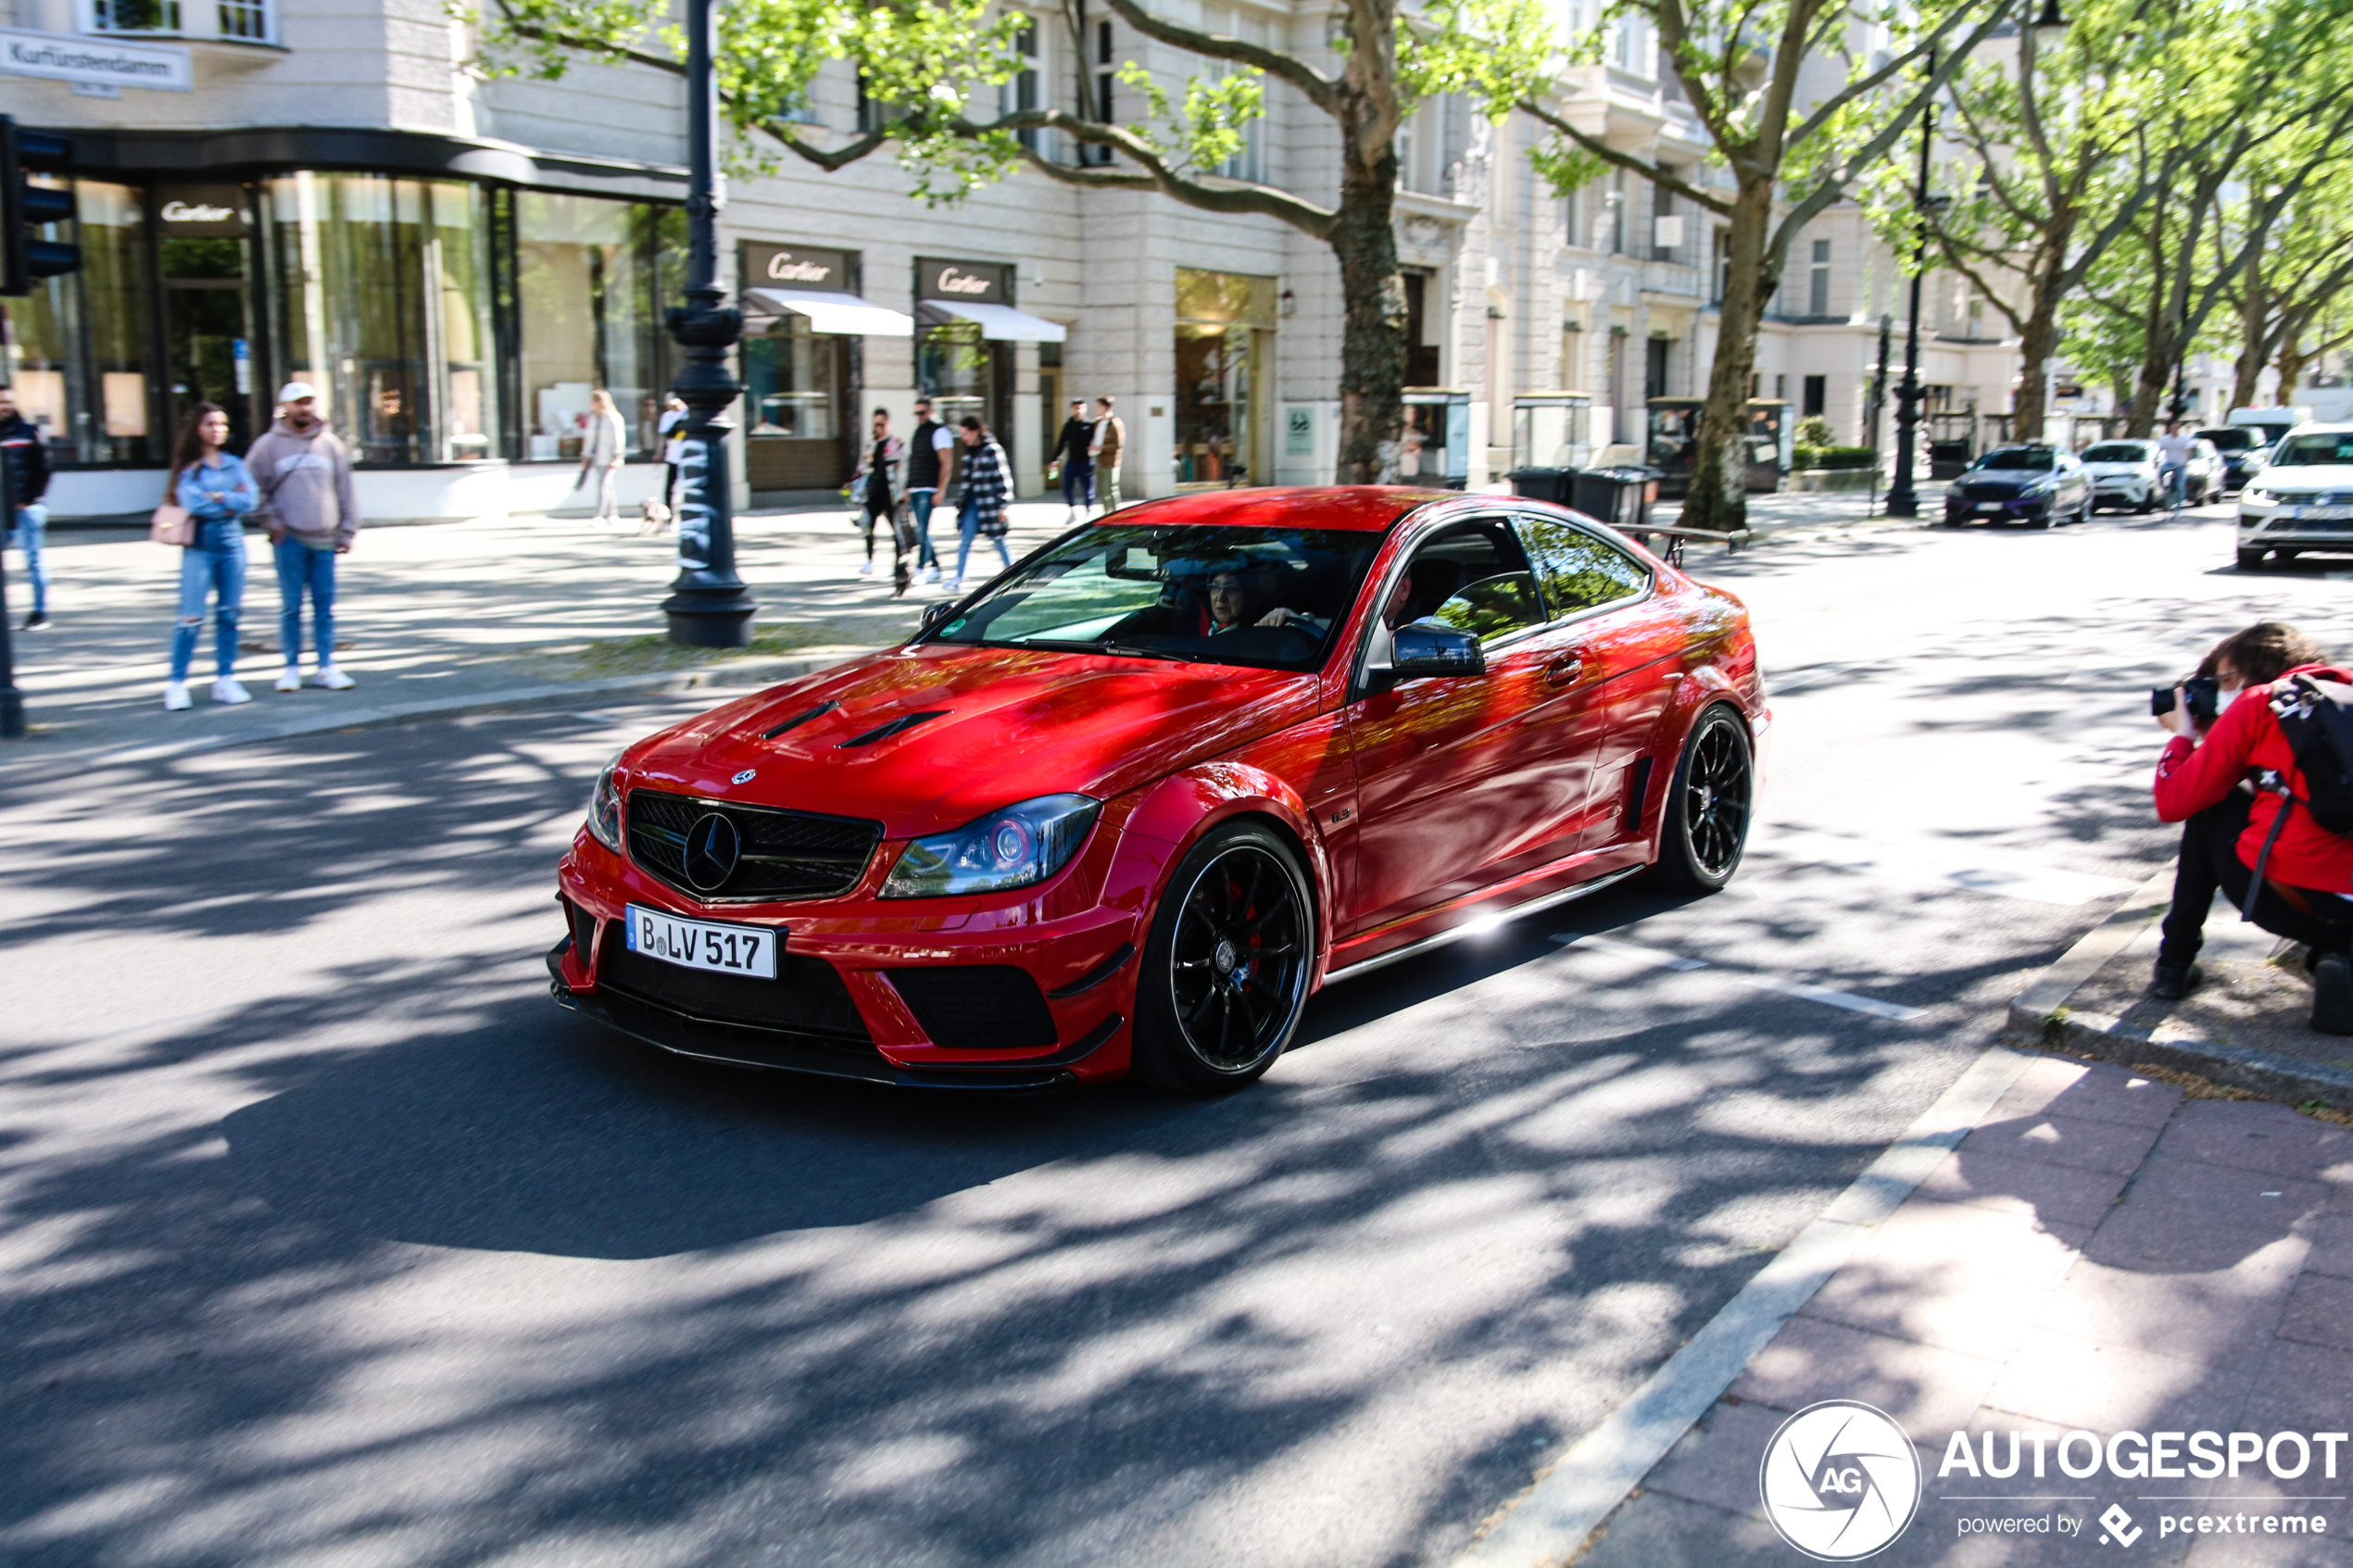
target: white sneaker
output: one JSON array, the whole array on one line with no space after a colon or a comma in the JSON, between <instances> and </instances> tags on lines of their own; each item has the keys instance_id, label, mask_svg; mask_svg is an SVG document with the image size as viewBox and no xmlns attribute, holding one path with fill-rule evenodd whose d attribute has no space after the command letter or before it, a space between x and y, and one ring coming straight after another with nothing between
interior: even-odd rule
<instances>
[{"instance_id":1,"label":"white sneaker","mask_svg":"<svg viewBox=\"0 0 2353 1568\"><path fill-rule=\"evenodd\" d=\"M233 677L221 677L213 684L211 690L212 698L217 703L227 705L242 704L251 700L250 694L243 684Z\"/></svg>"},{"instance_id":2,"label":"white sneaker","mask_svg":"<svg viewBox=\"0 0 2353 1568\"><path fill-rule=\"evenodd\" d=\"M1066 508L1065 526L1075 525L1078 520L1078 513L1076 508Z\"/></svg>"},{"instance_id":3,"label":"white sneaker","mask_svg":"<svg viewBox=\"0 0 2353 1568\"><path fill-rule=\"evenodd\" d=\"M924 567L921 576L921 581L926 584L937 584L940 580L940 572L937 565Z\"/></svg>"},{"instance_id":4,"label":"white sneaker","mask_svg":"<svg viewBox=\"0 0 2353 1568\"><path fill-rule=\"evenodd\" d=\"M180 710L188 709L191 705L191 698L187 684L183 682L167 682L164 690L164 706L167 710Z\"/></svg>"},{"instance_id":5,"label":"white sneaker","mask_svg":"<svg viewBox=\"0 0 2353 1568\"><path fill-rule=\"evenodd\" d=\"M338 691L351 689L357 683L336 666L331 664L319 667L312 675L312 684L321 688Z\"/></svg>"},{"instance_id":6,"label":"white sneaker","mask_svg":"<svg viewBox=\"0 0 2353 1568\"><path fill-rule=\"evenodd\" d=\"M303 679L297 667L290 665L283 669L274 683L274 690L280 693L294 693L300 690Z\"/></svg>"},{"instance_id":7,"label":"white sneaker","mask_svg":"<svg viewBox=\"0 0 2353 1568\"><path fill-rule=\"evenodd\" d=\"M959 577L949 582L946 585L946 592L950 594L961 593L963 587L963 580Z\"/></svg>"},{"instance_id":8,"label":"white sneaker","mask_svg":"<svg viewBox=\"0 0 2353 1568\"><path fill-rule=\"evenodd\" d=\"M874 564L870 559L862 563L858 570L858 574L864 576L872 576L874 571Z\"/></svg>"}]
</instances>

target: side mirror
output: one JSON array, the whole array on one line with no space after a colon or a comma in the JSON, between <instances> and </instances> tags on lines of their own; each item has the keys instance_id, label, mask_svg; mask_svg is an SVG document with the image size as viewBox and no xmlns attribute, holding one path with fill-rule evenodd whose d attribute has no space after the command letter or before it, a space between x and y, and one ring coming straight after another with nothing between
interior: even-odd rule
<instances>
[{"instance_id":1,"label":"side mirror","mask_svg":"<svg viewBox=\"0 0 2353 1568\"><path fill-rule=\"evenodd\" d=\"M1481 676L1485 671L1483 651L1475 634L1429 622L1416 622L1393 629L1390 633L1391 645L1386 672L1397 680L1433 677Z\"/></svg>"},{"instance_id":2,"label":"side mirror","mask_svg":"<svg viewBox=\"0 0 2353 1568\"><path fill-rule=\"evenodd\" d=\"M942 600L928 605L922 613L917 634L927 633L946 621L956 607L957 601Z\"/></svg>"}]
</instances>

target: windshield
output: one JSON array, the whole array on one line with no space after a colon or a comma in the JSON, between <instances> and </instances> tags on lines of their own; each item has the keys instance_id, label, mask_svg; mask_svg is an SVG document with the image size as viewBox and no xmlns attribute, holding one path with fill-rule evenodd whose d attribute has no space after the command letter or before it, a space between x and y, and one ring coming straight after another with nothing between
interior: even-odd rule
<instances>
[{"instance_id":1,"label":"windshield","mask_svg":"<svg viewBox=\"0 0 2353 1568\"><path fill-rule=\"evenodd\" d=\"M2353 464L2353 431L2340 433L2309 433L2286 438L2272 455L2271 467L2331 464Z\"/></svg>"},{"instance_id":2,"label":"windshield","mask_svg":"<svg viewBox=\"0 0 2353 1568\"><path fill-rule=\"evenodd\" d=\"M932 633L931 641L974 646L1076 648L1124 656L1301 671L1319 667L1384 536L1378 533L1241 527L1095 525L1067 535Z\"/></svg>"},{"instance_id":3,"label":"windshield","mask_svg":"<svg viewBox=\"0 0 2353 1568\"><path fill-rule=\"evenodd\" d=\"M2149 453L2145 445L2137 442L2110 442L2094 445L2082 454L2083 461L2097 463L2138 463L2149 460Z\"/></svg>"},{"instance_id":4,"label":"windshield","mask_svg":"<svg viewBox=\"0 0 2353 1568\"><path fill-rule=\"evenodd\" d=\"M2047 471L2053 469L2055 462L2055 449L2045 446L2018 446L1999 448L1988 453L1974 467L1982 470Z\"/></svg>"},{"instance_id":5,"label":"windshield","mask_svg":"<svg viewBox=\"0 0 2353 1568\"><path fill-rule=\"evenodd\" d=\"M2259 445L2257 433L2245 427L2220 427L2198 431L2198 437L2211 442L2220 451L2230 452L2252 449Z\"/></svg>"}]
</instances>

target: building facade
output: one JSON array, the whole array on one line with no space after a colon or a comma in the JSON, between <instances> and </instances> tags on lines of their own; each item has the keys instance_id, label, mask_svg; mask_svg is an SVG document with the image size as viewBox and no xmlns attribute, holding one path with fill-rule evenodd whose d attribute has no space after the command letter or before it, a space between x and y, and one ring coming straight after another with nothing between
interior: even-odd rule
<instances>
[{"instance_id":1,"label":"building facade","mask_svg":"<svg viewBox=\"0 0 2353 1568\"><path fill-rule=\"evenodd\" d=\"M240 441L263 427L281 382L312 381L359 458L363 505L377 517L462 518L572 505L589 392L610 390L632 433L628 498L660 484L655 420L675 363L662 312L678 299L685 259L683 83L661 70L581 64L559 82L484 78L469 68L472 42L434 0L19 0L0 57L0 111L73 137L83 269L6 307L5 373L59 461L53 504L61 515L136 513L155 504L172 429L195 401L224 404ZM1129 429L1128 496L1207 485L1327 481L1336 464L1341 300L1329 249L1273 219L1206 214L1146 193L1080 190L1024 169L952 205L925 205L887 153L829 174L796 159L731 184L722 229L724 278L747 313L735 478L743 505L820 498L843 483L870 408L888 408L904 431L918 394L989 420L1034 495L1068 400L1112 395ZM1422 106L1403 131L1396 221L1407 291L1414 429L1403 465L1416 476L1485 486L1514 464L1640 449L1650 399L1704 393L1724 276L1720 221L1617 171L1564 199L1535 175L1525 155L1541 128L1443 98ZM1828 421L1838 442L1868 445L1867 408L1884 320L1900 357L1907 288L1895 260L1853 206L1831 209L1800 236L1758 348L1756 394ZM1705 138L1656 65L1655 40L1632 19L1613 22L1604 62L1581 69L1566 101L1613 145L1707 180ZM1923 289L1924 381L1931 414L2005 414L2017 361L1987 304L1939 273ZM1132 59L1176 84L1200 64L1099 14L1076 33L1056 10L1027 35L1035 69L1003 88L1005 107L1072 105L1079 93L1129 94L1115 72ZM1338 160L1331 121L1272 81L1264 116L1221 176L1327 193ZM1294 3L1164 1L1177 19L1327 60L1325 12ZM853 136L874 112L846 69L824 73L808 112L812 136ZM1516 398L1571 391L1590 400L1571 453L1532 437ZM1567 0L1567 26L1600 26L1597 0ZM1079 150L1043 132L1045 155L1071 161Z\"/></svg>"}]
</instances>

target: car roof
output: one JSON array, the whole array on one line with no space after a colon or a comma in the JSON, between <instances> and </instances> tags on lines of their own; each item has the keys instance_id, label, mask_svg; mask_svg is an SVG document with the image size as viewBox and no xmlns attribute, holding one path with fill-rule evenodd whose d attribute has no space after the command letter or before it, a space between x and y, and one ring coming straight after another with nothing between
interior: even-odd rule
<instances>
[{"instance_id":1,"label":"car roof","mask_svg":"<svg viewBox=\"0 0 2353 1568\"><path fill-rule=\"evenodd\" d=\"M2296 426L2287 433L2291 435L2309 433L2337 434L2353 433L2353 422L2344 421L2309 421Z\"/></svg>"},{"instance_id":2,"label":"car roof","mask_svg":"<svg viewBox=\"0 0 2353 1568\"><path fill-rule=\"evenodd\" d=\"M1201 491L1129 507L1096 520L1097 524L1159 526L1231 526L1329 530L1377 533L1386 531L1404 516L1434 502L1463 499L1461 493L1402 486L1322 486Z\"/></svg>"}]
</instances>

